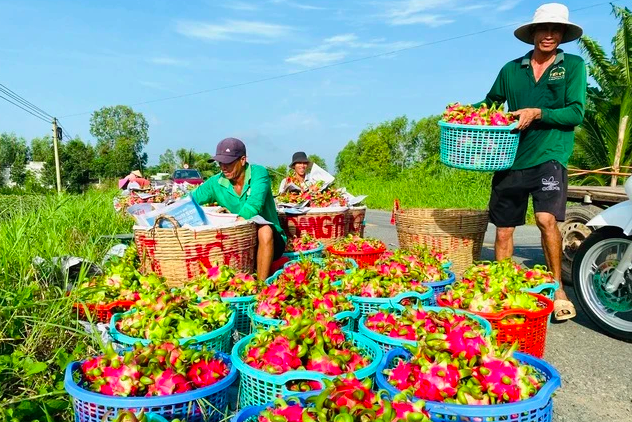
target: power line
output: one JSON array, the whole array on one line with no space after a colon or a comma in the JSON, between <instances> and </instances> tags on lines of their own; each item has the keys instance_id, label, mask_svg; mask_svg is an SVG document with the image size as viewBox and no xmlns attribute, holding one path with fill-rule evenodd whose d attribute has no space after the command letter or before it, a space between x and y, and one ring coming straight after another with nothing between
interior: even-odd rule
<instances>
[{"instance_id":1,"label":"power line","mask_svg":"<svg viewBox=\"0 0 632 422\"><path fill-rule=\"evenodd\" d=\"M36 106L22 97L18 94L13 91L9 88L2 84L0 84L0 91L1 91L12 98L43 117L52 119L54 117L40 108Z\"/></svg>"},{"instance_id":2,"label":"power line","mask_svg":"<svg viewBox=\"0 0 632 422\"><path fill-rule=\"evenodd\" d=\"M47 123L52 123L52 121L48 120L40 115L36 114L32 111L24 107L19 104L14 102L7 98L1 95L0 94L0 98L16 106L37 118Z\"/></svg>"},{"instance_id":3,"label":"power line","mask_svg":"<svg viewBox=\"0 0 632 422\"><path fill-rule=\"evenodd\" d=\"M130 104L130 106L137 106L166 101L218 91L282 79L321 70L359 62L386 56L423 47L444 43L503 29L517 25L522 22L515 22L492 28L433 41L393 50L353 59L338 62L284 74L238 83L187 93L145 101ZM618 0L611 0L569 10L576 12L618 2ZM92 113L88 111L62 116L63 117L73 117Z\"/></svg>"}]
</instances>

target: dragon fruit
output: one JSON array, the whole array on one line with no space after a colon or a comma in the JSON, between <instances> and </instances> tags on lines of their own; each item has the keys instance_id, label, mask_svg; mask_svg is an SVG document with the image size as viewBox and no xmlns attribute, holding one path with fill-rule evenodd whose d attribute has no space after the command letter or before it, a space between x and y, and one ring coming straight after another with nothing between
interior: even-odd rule
<instances>
[{"instance_id":1,"label":"dragon fruit","mask_svg":"<svg viewBox=\"0 0 632 422\"><path fill-rule=\"evenodd\" d=\"M191 365L187 373L187 377L196 387L200 388L212 385L216 383L227 376L229 372L229 368L222 360L210 359L206 359L201 359Z\"/></svg>"},{"instance_id":2,"label":"dragon fruit","mask_svg":"<svg viewBox=\"0 0 632 422\"><path fill-rule=\"evenodd\" d=\"M476 108L471 105L462 105L457 102L448 105L443 113L442 120L450 123L472 125L482 125L505 126L515 121L515 117L511 114L503 112L503 104L499 106L494 103L490 108L485 103Z\"/></svg>"},{"instance_id":3,"label":"dragon fruit","mask_svg":"<svg viewBox=\"0 0 632 422\"><path fill-rule=\"evenodd\" d=\"M315 239L308 233L304 233L300 236L297 236L288 241L286 247L286 252L301 252L313 250L318 248L323 245Z\"/></svg>"},{"instance_id":4,"label":"dragon fruit","mask_svg":"<svg viewBox=\"0 0 632 422\"><path fill-rule=\"evenodd\" d=\"M386 246L381 240L370 238L362 238L359 236L350 234L345 237L336 241L331 247L334 252L345 253L355 253L359 252L368 253L373 253L386 250Z\"/></svg>"},{"instance_id":5,"label":"dragon fruit","mask_svg":"<svg viewBox=\"0 0 632 422\"><path fill-rule=\"evenodd\" d=\"M262 280L258 280L254 275L237 271L229 266L214 262L207 268L205 274L187 283L183 290L188 296L196 296L203 300L214 295L218 294L222 297L235 297L252 296L256 294L264 288L265 284Z\"/></svg>"},{"instance_id":6,"label":"dragon fruit","mask_svg":"<svg viewBox=\"0 0 632 422\"><path fill-rule=\"evenodd\" d=\"M172 368L168 368L157 375L152 376L153 383L149 385L147 392L147 396L162 396L182 393L191 390L191 382L183 375L178 373Z\"/></svg>"},{"instance_id":7,"label":"dragon fruit","mask_svg":"<svg viewBox=\"0 0 632 422\"><path fill-rule=\"evenodd\" d=\"M401 293L414 291L420 293L424 293L428 291L428 287L407 277L395 277L390 274L383 274L378 271L376 267L368 267L360 269L354 269L348 274L341 278L341 287L343 292L354 296L367 297L388 298L393 297Z\"/></svg>"}]
</instances>

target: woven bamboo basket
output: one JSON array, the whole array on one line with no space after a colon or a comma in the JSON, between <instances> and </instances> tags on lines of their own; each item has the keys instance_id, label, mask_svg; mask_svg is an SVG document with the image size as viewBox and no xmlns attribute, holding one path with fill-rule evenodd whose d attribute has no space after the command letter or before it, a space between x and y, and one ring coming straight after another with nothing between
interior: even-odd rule
<instances>
[{"instance_id":1,"label":"woven bamboo basket","mask_svg":"<svg viewBox=\"0 0 632 422\"><path fill-rule=\"evenodd\" d=\"M257 239L257 231L256 224L252 222L245 222L232 226L220 228L211 228L197 231L180 227L176 220L168 216L159 216L153 228L135 227L134 232L135 241L141 261L141 271L146 272L151 271L164 277L169 285L175 287L180 286L202 274L205 267L209 267L214 262L219 262L234 268L239 271L253 272L255 264L255 254ZM158 228L159 222L165 219L170 221L174 228Z\"/></svg>"},{"instance_id":2,"label":"woven bamboo basket","mask_svg":"<svg viewBox=\"0 0 632 422\"><path fill-rule=\"evenodd\" d=\"M333 244L337 240L344 237L348 234L349 213L348 209L337 211L314 211L304 214L288 214L279 210L277 213L282 227L286 234L291 238L307 233L317 240L321 242L326 246Z\"/></svg>"},{"instance_id":3,"label":"woven bamboo basket","mask_svg":"<svg viewBox=\"0 0 632 422\"><path fill-rule=\"evenodd\" d=\"M399 244L400 248L407 249L419 244L426 245L437 250L445 251L453 264L453 271L458 277L474 261L479 260L489 217L487 211L468 209L431 209L413 208L411 209L399 209L394 211Z\"/></svg>"},{"instance_id":4,"label":"woven bamboo basket","mask_svg":"<svg viewBox=\"0 0 632 422\"><path fill-rule=\"evenodd\" d=\"M366 224L366 212L367 208L365 207L351 207L347 216L347 229L349 234L354 234L364 238L364 232Z\"/></svg>"}]
</instances>

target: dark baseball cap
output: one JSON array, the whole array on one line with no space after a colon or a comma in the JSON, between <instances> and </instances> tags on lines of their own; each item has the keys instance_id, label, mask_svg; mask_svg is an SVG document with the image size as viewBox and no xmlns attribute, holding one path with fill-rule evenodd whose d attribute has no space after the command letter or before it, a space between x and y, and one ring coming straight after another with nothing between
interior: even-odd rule
<instances>
[{"instance_id":1,"label":"dark baseball cap","mask_svg":"<svg viewBox=\"0 0 632 422\"><path fill-rule=\"evenodd\" d=\"M243 142L236 138L226 138L218 143L215 156L207 162L212 162L217 161L218 163L227 164L231 163L245 155L246 157L246 148Z\"/></svg>"}]
</instances>

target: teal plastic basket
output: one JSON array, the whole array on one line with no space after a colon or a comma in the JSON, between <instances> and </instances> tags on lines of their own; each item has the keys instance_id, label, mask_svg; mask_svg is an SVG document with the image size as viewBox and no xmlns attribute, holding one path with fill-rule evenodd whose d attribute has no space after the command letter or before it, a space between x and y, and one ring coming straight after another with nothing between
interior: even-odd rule
<instances>
[{"instance_id":1,"label":"teal plastic basket","mask_svg":"<svg viewBox=\"0 0 632 422\"><path fill-rule=\"evenodd\" d=\"M369 314L377 311L382 307L394 307L404 300L407 299L416 299L421 306L432 306L434 298L434 289L428 288L426 292L420 293L413 291L401 293L391 298L376 298L370 297L350 296L350 300L360 309L361 316L365 316Z\"/></svg>"},{"instance_id":2,"label":"teal plastic basket","mask_svg":"<svg viewBox=\"0 0 632 422\"><path fill-rule=\"evenodd\" d=\"M290 381L305 380L319 381L325 378L333 379L333 376L327 376L319 372L302 370L289 371L283 374L275 375L256 369L244 363L241 357L244 353L246 347L255 334L251 334L241 340L234 346L231 356L231 360L239 372L240 376L239 407L243 408L247 406L261 405L273 401L283 393L285 385ZM374 375L383 355L382 351L375 342L357 333L345 332L346 338L372 358L372 362L366 367L354 372L355 376L360 380Z\"/></svg>"},{"instance_id":3,"label":"teal plastic basket","mask_svg":"<svg viewBox=\"0 0 632 422\"><path fill-rule=\"evenodd\" d=\"M213 350L227 353L231 353L231 333L235 324L236 316L236 312L233 311L228 321L224 326L212 331L201 335L179 339L180 345L189 342L190 345L204 345ZM109 331L110 336L118 343L131 346L138 342L146 345L152 342L152 340L131 337L120 332L116 327L116 322L125 316L136 312L136 308L127 312L114 314L110 322Z\"/></svg>"},{"instance_id":4,"label":"teal plastic basket","mask_svg":"<svg viewBox=\"0 0 632 422\"><path fill-rule=\"evenodd\" d=\"M359 333L374 341L381 349L385 353L395 348L407 345L415 346L417 341L395 338L370 330L365 324L366 320L366 316L362 316L359 321L358 325L359 329ZM423 306L423 310L437 312L448 309L448 310L453 311L457 314L465 315L469 318L479 323L486 337L492 335L492 325L484 318L467 311L449 308L434 306ZM404 307L398 306L394 310L401 311Z\"/></svg>"},{"instance_id":5,"label":"teal plastic basket","mask_svg":"<svg viewBox=\"0 0 632 422\"><path fill-rule=\"evenodd\" d=\"M439 121L441 134L440 141L440 161L450 167L462 169L480 171L496 171L509 169L513 165L519 141L520 133L515 130L517 123L506 126L492 126L455 124Z\"/></svg>"},{"instance_id":6,"label":"teal plastic basket","mask_svg":"<svg viewBox=\"0 0 632 422\"><path fill-rule=\"evenodd\" d=\"M248 312L248 308L255 300L255 295L250 296L236 297L222 297L221 300L231 305L236 313L236 317L234 326L234 330L243 336L250 334L251 330L251 321Z\"/></svg>"},{"instance_id":7,"label":"teal plastic basket","mask_svg":"<svg viewBox=\"0 0 632 422\"><path fill-rule=\"evenodd\" d=\"M324 248L324 244L319 241L320 246L314 249L308 250L306 251L288 252L283 253L283 255L291 260L296 260L302 258L317 258L322 256L322 252Z\"/></svg>"},{"instance_id":8,"label":"teal plastic basket","mask_svg":"<svg viewBox=\"0 0 632 422\"><path fill-rule=\"evenodd\" d=\"M147 422L171 422L169 421L160 415L151 413L150 413L146 415L147 419Z\"/></svg>"},{"instance_id":9,"label":"teal plastic basket","mask_svg":"<svg viewBox=\"0 0 632 422\"><path fill-rule=\"evenodd\" d=\"M555 280L554 279L554 283L544 283L539 285L532 288L527 288L521 290L532 293L540 294L550 299L550 300L554 300L555 292L559 289L560 285L559 281Z\"/></svg>"},{"instance_id":10,"label":"teal plastic basket","mask_svg":"<svg viewBox=\"0 0 632 422\"><path fill-rule=\"evenodd\" d=\"M255 308L257 304L256 302L249 305L248 310L248 315L254 327L266 329L284 324L284 320L264 317L257 314L256 315ZM354 311L345 311L335 314L334 318L339 321L345 320L342 330L353 331L355 327L355 323L360 316L360 310L358 306L354 306Z\"/></svg>"}]
</instances>

